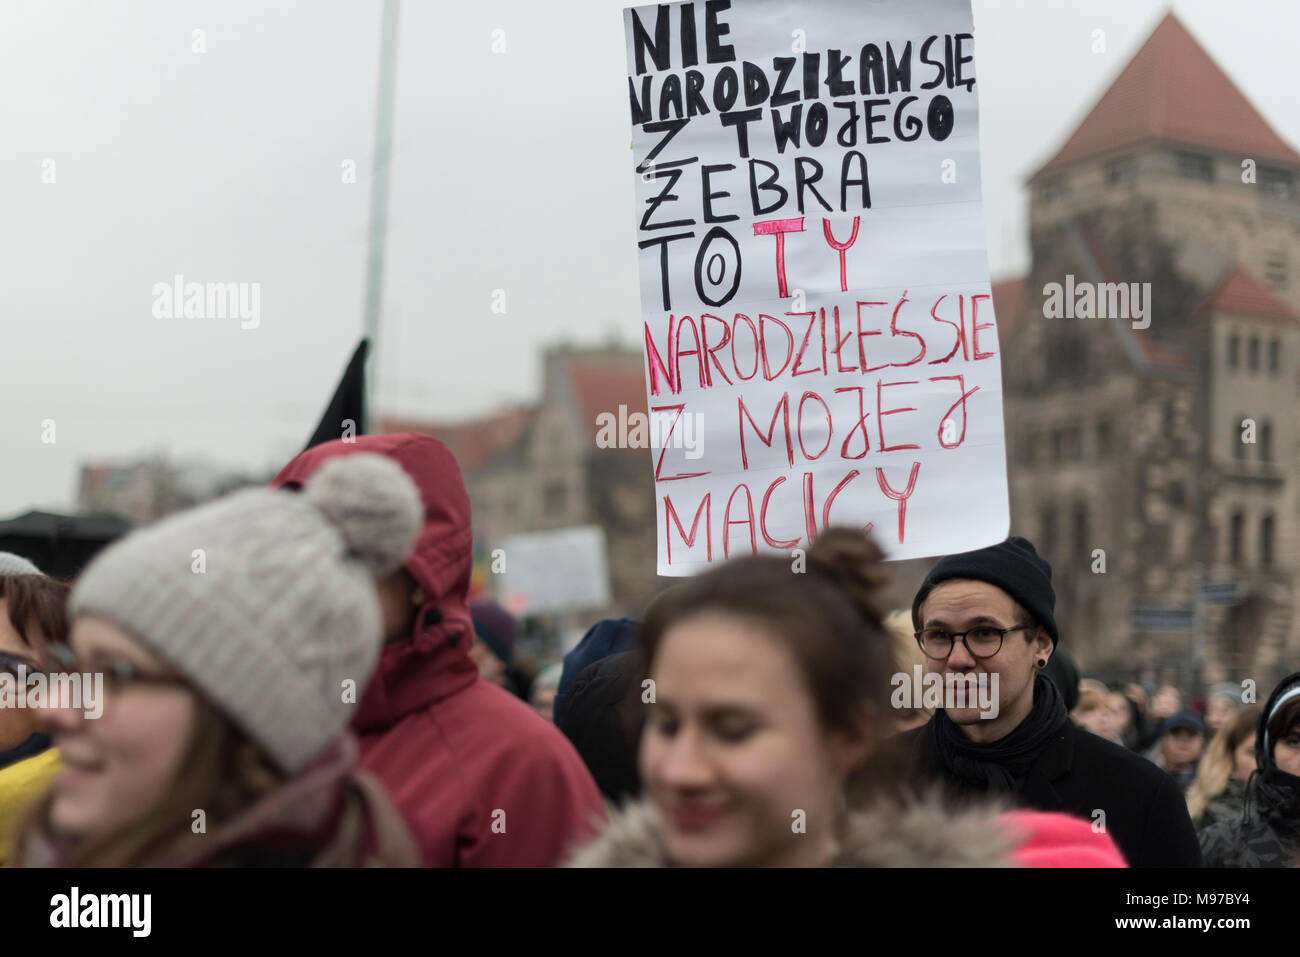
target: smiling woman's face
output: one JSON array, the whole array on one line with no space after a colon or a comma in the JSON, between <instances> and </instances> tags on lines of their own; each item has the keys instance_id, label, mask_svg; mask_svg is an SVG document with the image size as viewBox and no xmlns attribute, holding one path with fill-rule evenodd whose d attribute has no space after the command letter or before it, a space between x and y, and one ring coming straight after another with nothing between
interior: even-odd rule
<instances>
[{"instance_id":1,"label":"smiling woman's face","mask_svg":"<svg viewBox=\"0 0 1300 957\"><path fill-rule=\"evenodd\" d=\"M640 766L648 792L662 816L669 858L679 865L709 866L822 864L831 852L837 802L851 760L852 745L824 732L794 656L781 641L745 619L704 612L676 623L662 635L651 672L655 698L641 743Z\"/></svg>"},{"instance_id":2,"label":"smiling woman's face","mask_svg":"<svg viewBox=\"0 0 1300 957\"><path fill-rule=\"evenodd\" d=\"M95 837L111 833L148 814L160 802L175 781L196 719L196 697L184 687L160 685L136 685L106 693L102 716L91 720L75 709L49 709L43 713L61 756L62 770L56 779L50 813L51 823L60 834L76 838ZM124 663L145 674L167 674L165 664L131 636L101 619L83 615L73 625L70 641L80 672L112 671L113 662Z\"/></svg>"}]
</instances>

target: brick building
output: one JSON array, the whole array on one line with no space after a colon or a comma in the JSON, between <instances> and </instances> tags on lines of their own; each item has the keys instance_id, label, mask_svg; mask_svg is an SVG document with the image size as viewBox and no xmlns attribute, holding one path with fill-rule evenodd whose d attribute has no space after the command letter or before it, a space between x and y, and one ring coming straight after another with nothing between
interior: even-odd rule
<instances>
[{"instance_id":1,"label":"brick building","mask_svg":"<svg viewBox=\"0 0 1300 957\"><path fill-rule=\"evenodd\" d=\"M1171 13L1158 27L1065 143L1029 180L1032 265L1028 275L994 285L1002 344L1013 532L1032 538L1054 565L1063 638L1086 669L1100 676L1132 677L1134 666L1187 685L1195 680L1198 641L1202 642L1206 681L1254 679L1262 686L1297 664L1300 626L1295 613L1300 501L1296 424L1300 401L1300 155L1281 139ZM1118 284L1151 283L1146 319L1047 318L1048 284L1088 284L1118 303ZM1206 600L1197 583L1221 585Z\"/></svg>"},{"instance_id":2,"label":"brick building","mask_svg":"<svg viewBox=\"0 0 1300 957\"><path fill-rule=\"evenodd\" d=\"M489 551L511 534L596 524L605 531L613 612L634 614L659 587L655 574L655 512L650 450L603 448L597 446L597 416L607 412L617 416L621 404L631 412L646 412L646 391L640 351L613 346L595 349L560 346L548 349L543 356L542 393L536 405L519 407L467 422L450 423L394 418L380 419L378 431L427 433L446 443L461 466L469 492L478 552Z\"/></svg>"}]
</instances>

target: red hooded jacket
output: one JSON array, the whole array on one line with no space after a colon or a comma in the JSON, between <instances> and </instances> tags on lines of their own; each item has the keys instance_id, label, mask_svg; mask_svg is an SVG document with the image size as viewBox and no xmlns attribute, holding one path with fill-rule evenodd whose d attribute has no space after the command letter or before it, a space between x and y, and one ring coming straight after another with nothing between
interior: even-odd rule
<instances>
[{"instance_id":1,"label":"red hooded jacket","mask_svg":"<svg viewBox=\"0 0 1300 957\"><path fill-rule=\"evenodd\" d=\"M311 448L294 459L273 479L273 486L300 487L327 459L365 451L384 455L402 466L420 490L425 510L425 524L404 567L428 597L418 611L412 639L387 645L361 698L352 726L361 741L362 765L384 784L418 840L424 866L555 866L565 857L567 849L589 837L604 818L602 796L579 755L560 731L504 689L481 679L468 651L474 636L468 603L472 563L472 533L469 502L458 465L446 446L429 436L402 434L359 437L349 442L338 440Z\"/></svg>"}]
</instances>

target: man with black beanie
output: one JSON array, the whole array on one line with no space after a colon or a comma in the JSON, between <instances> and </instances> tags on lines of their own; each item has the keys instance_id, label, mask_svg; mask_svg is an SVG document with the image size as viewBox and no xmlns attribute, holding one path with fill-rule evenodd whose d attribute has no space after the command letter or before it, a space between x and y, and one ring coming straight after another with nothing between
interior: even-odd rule
<instances>
[{"instance_id":1,"label":"man with black beanie","mask_svg":"<svg viewBox=\"0 0 1300 957\"><path fill-rule=\"evenodd\" d=\"M963 695L948 694L930 722L897 737L923 779L941 781L956 797L999 796L1021 807L1072 814L1108 831L1132 867L1200 867L1201 859L1197 839L1179 788L1164 774L1138 755L1076 727L1071 721L1060 689L1042 673L1059 642L1050 566L1025 538L1013 537L994 546L944 558L931 570L912 603L913 624L930 673L944 678L946 688L977 685L993 697L996 707L976 707Z\"/></svg>"}]
</instances>

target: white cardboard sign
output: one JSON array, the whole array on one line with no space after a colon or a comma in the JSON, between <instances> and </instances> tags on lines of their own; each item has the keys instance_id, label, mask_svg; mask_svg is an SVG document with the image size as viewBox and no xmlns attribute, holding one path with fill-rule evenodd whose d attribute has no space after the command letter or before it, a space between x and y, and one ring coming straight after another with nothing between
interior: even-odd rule
<instances>
[{"instance_id":1,"label":"white cardboard sign","mask_svg":"<svg viewBox=\"0 0 1300 957\"><path fill-rule=\"evenodd\" d=\"M972 550L1005 539L1009 526L999 347L990 288L981 203L978 110L970 0L698 0L625 9L640 285L649 408L670 427L654 452L659 574L688 576L727 556L806 548L822 527L841 525L868 528L891 560ZM673 431L691 428L698 444L674 441Z\"/></svg>"}]
</instances>

